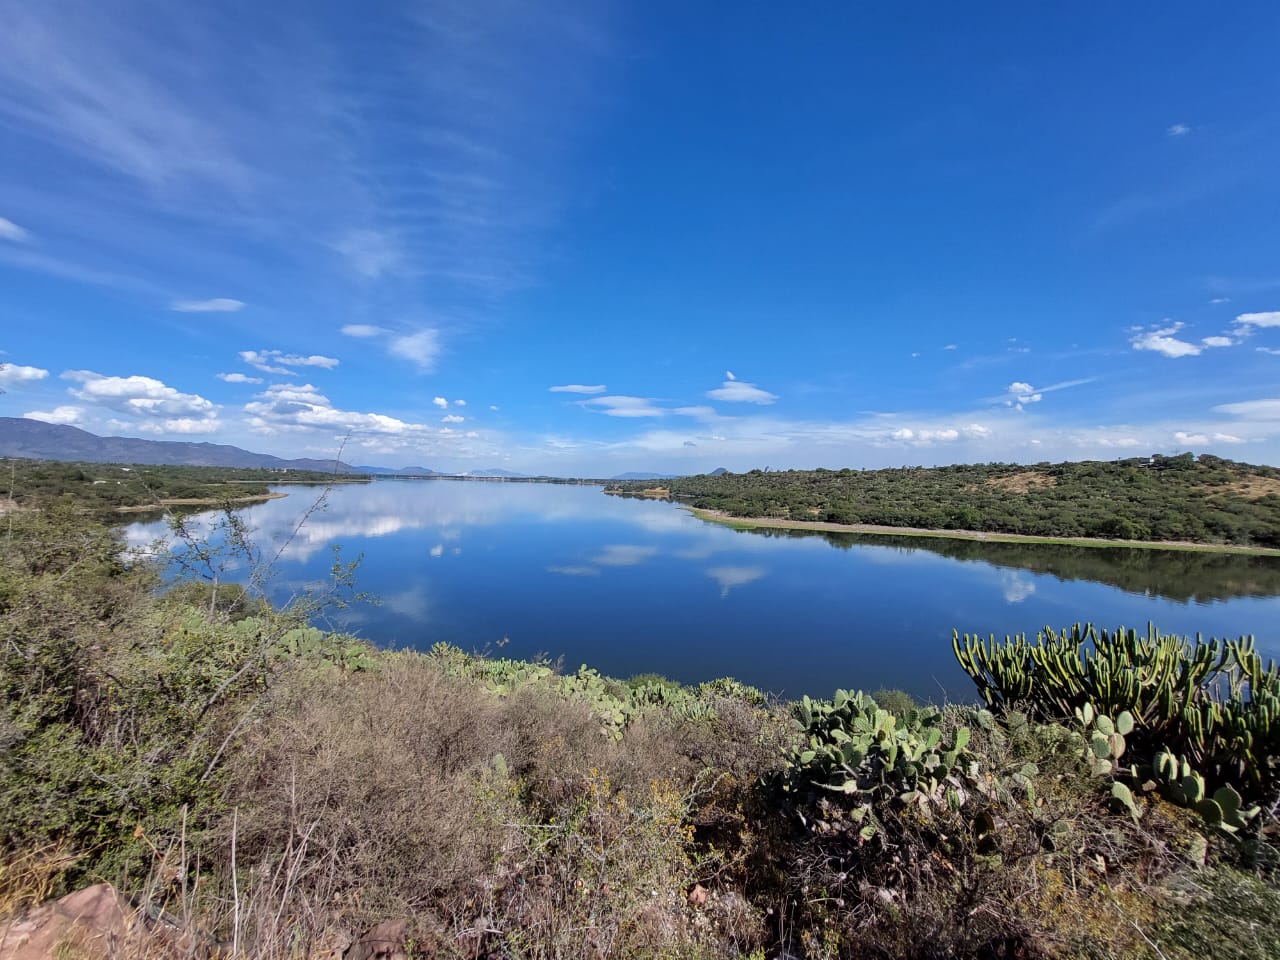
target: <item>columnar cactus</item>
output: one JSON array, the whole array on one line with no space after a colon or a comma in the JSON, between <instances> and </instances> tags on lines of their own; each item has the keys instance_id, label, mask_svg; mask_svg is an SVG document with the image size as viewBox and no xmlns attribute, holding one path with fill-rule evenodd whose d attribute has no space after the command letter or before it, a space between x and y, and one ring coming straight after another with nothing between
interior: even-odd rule
<instances>
[{"instance_id":1,"label":"columnar cactus","mask_svg":"<svg viewBox=\"0 0 1280 960\"><path fill-rule=\"evenodd\" d=\"M1022 702L1043 719L1064 719L1090 705L1097 713L1113 718L1127 713L1132 719L1132 731L1121 734L1141 757L1151 757L1157 748L1167 746L1184 756L1214 786L1233 784L1255 798L1269 795L1280 782L1280 666L1262 660L1251 637L1230 641L1162 635L1150 624L1145 634L1122 628L1112 632L1078 624L1059 633L1047 627L1031 643L1023 633L1003 640L953 633L953 649L961 666L971 675L989 708L1003 710ZM1091 735L1098 767L1118 760Z\"/></svg>"}]
</instances>

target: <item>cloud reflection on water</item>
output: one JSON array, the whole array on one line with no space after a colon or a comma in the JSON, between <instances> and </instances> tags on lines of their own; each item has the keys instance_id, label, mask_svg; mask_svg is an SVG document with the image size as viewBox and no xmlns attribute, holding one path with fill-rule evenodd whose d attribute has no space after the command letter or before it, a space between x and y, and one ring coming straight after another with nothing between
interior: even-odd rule
<instances>
[{"instance_id":1,"label":"cloud reflection on water","mask_svg":"<svg viewBox=\"0 0 1280 960\"><path fill-rule=\"evenodd\" d=\"M737 566L727 565L708 568L706 573L718 583L721 589L721 597L726 599L732 589L751 583L763 577L767 571L763 566Z\"/></svg>"}]
</instances>

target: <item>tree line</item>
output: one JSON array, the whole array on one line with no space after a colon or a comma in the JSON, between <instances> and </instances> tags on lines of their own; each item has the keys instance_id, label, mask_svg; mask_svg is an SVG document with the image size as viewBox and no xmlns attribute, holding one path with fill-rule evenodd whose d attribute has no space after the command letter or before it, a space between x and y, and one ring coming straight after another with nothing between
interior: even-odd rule
<instances>
[{"instance_id":1,"label":"tree line","mask_svg":"<svg viewBox=\"0 0 1280 960\"><path fill-rule=\"evenodd\" d=\"M673 499L733 516L1046 536L1194 542L1280 547L1280 469L1188 453L1103 461L1019 464L999 463L881 469L753 471L677 478L665 484ZM636 493L652 483L627 482L610 485L610 491Z\"/></svg>"}]
</instances>

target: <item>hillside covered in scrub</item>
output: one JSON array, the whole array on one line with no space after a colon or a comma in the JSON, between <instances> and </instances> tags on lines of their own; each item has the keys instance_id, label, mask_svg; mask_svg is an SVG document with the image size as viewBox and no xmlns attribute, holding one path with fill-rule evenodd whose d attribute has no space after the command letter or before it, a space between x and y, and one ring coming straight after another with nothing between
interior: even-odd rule
<instances>
[{"instance_id":1,"label":"hillside covered in scrub","mask_svg":"<svg viewBox=\"0 0 1280 960\"><path fill-rule=\"evenodd\" d=\"M1042 463L1029 466L1002 463L867 470L792 470L702 475L672 479L662 485L670 497L696 507L740 517L1018 534L1047 537L1083 537L1213 543L1280 547L1280 469L1188 454L1105 461ZM652 483L611 483L610 492L641 494Z\"/></svg>"},{"instance_id":2,"label":"hillside covered in scrub","mask_svg":"<svg viewBox=\"0 0 1280 960\"><path fill-rule=\"evenodd\" d=\"M411 958L1062 958L1270 958L1280 953L1280 851L1276 844L1280 775L1280 674L1245 641L1199 643L1150 632L1076 630L1002 642L957 636L954 652L975 682L975 703L925 707L892 690L868 696L835 689L786 704L729 679L685 687L654 676L614 679L588 669L480 657L442 643L426 653L377 651L355 638L308 625L324 609L357 601L358 570L342 567L281 610L211 575L218 557L189 540L179 546L189 577L161 591L156 568L123 561L117 534L61 496L48 506L10 511L0 544L0 931L37 902L105 880L126 896L140 917L113 957L370 957L368 930Z\"/></svg>"}]
</instances>

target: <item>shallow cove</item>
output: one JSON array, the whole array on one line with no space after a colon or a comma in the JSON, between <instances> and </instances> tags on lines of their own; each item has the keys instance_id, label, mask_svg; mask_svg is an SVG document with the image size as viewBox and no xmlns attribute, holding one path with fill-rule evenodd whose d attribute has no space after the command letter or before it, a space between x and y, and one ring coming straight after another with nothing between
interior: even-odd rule
<instances>
[{"instance_id":1,"label":"shallow cove","mask_svg":"<svg viewBox=\"0 0 1280 960\"><path fill-rule=\"evenodd\" d=\"M1156 624L1164 631L1221 636L1254 633L1264 655L1280 656L1280 558L1142 549L1095 550L1066 546L816 533L768 529L743 531L701 521L671 503L608 497L597 486L434 480L387 480L332 488L326 504L289 538L315 496L311 488L287 487L288 498L248 506L243 512L264 555L285 545L271 584L272 599L282 603L304 585L324 577L333 561L331 545L340 544L344 561L363 553L357 587L380 596L383 604L343 612L335 623L382 646L426 649L441 641L499 656L561 658L569 671L584 663L617 677L653 671L688 683L727 675L787 696L828 695L836 688L900 687L922 697L969 700L974 690L950 652L951 631L1007 634L1091 619L1103 626ZM162 523L129 526L129 542L145 543L164 533Z\"/></svg>"}]
</instances>

